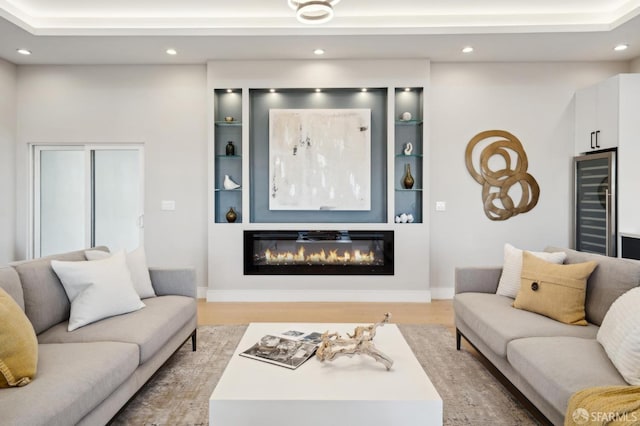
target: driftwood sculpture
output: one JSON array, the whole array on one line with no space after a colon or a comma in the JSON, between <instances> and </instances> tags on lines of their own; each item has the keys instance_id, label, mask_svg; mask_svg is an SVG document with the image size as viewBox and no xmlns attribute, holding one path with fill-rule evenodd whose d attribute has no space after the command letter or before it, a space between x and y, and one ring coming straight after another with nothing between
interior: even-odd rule
<instances>
[{"instance_id":1,"label":"driftwood sculpture","mask_svg":"<svg viewBox=\"0 0 640 426\"><path fill-rule=\"evenodd\" d=\"M340 356L368 355L384 365L388 371L394 363L389 357L375 347L373 340L375 336L377 327L382 326L389 321L391 313L385 313L384 319L380 322L366 326L359 326L355 328L353 335L347 333L348 338L343 338L337 332L330 333L327 330L322 336L322 341L316 352L317 358L321 361L331 361Z\"/></svg>"}]
</instances>

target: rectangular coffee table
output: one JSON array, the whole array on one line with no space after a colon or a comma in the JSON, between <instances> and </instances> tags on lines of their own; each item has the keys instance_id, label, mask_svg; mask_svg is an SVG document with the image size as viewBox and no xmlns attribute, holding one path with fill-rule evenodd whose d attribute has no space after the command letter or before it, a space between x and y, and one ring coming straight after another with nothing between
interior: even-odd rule
<instances>
[{"instance_id":1,"label":"rectangular coffee table","mask_svg":"<svg viewBox=\"0 0 640 426\"><path fill-rule=\"evenodd\" d=\"M294 370L240 356L239 353L249 348L266 334L280 334L288 330L311 331L337 331L346 338L346 332L352 333L357 324L293 323L250 323L211 396L209 406L209 422L211 426L316 426L339 425L361 426L418 425L442 425L443 413L442 400L395 324L388 324L377 328L374 343L378 349L393 359L394 363L390 371L368 356L341 357L331 361L320 362L315 356Z\"/></svg>"}]
</instances>

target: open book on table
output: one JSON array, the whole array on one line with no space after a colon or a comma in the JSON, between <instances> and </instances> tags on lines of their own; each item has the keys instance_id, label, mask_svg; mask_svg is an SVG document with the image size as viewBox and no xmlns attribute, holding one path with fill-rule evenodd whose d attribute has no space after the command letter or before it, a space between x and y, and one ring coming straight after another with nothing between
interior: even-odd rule
<instances>
[{"instance_id":1,"label":"open book on table","mask_svg":"<svg viewBox=\"0 0 640 426\"><path fill-rule=\"evenodd\" d=\"M313 356L321 341L321 333L315 332L307 333L294 330L290 330L280 334L272 334L263 336L258 342L248 349L240 353L241 356L258 360L281 366L290 369L295 369Z\"/></svg>"}]
</instances>

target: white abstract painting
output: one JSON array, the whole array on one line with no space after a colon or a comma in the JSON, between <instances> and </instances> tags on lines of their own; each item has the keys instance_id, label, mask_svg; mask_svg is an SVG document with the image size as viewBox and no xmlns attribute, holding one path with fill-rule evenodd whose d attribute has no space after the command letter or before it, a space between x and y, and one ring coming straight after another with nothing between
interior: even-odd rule
<instances>
[{"instance_id":1,"label":"white abstract painting","mask_svg":"<svg viewBox=\"0 0 640 426\"><path fill-rule=\"evenodd\" d=\"M371 210L371 109L270 109L269 114L269 168L270 210Z\"/></svg>"}]
</instances>

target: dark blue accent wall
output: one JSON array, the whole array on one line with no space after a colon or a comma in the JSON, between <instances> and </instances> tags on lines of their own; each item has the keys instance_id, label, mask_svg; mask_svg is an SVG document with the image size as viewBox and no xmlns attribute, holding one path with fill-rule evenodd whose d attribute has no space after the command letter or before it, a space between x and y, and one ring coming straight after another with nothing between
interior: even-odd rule
<instances>
[{"instance_id":1,"label":"dark blue accent wall","mask_svg":"<svg viewBox=\"0 0 640 426\"><path fill-rule=\"evenodd\" d=\"M250 172L251 222L294 223L308 222L313 223L387 223L387 218L387 89L370 89L366 92L362 92L358 89L324 89L320 94L308 89L297 90L281 90L271 93L267 90L250 90L250 101ZM331 108L367 108L371 110L371 211L269 211L269 109L329 109Z\"/></svg>"}]
</instances>

